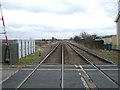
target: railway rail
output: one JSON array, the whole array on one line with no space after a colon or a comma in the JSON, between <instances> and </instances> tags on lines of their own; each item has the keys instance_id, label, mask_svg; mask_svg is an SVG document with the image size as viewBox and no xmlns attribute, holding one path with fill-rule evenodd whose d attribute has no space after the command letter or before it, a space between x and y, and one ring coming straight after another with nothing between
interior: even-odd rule
<instances>
[{"instance_id":1,"label":"railway rail","mask_svg":"<svg viewBox=\"0 0 120 90\"><path fill-rule=\"evenodd\" d=\"M120 86L120 84L113 79L102 70L96 65L94 64L84 56L77 51L77 50L73 48L73 46L76 46L73 44L70 45L70 44L68 44L76 53L86 61L97 70L101 73L108 79L115 84L119 86ZM107 63L114 64L108 61L106 61L106 60L105 58L105 62L109 62ZM80 50L81 48L80 49L77 45L76 48L77 46ZM103 57L102 60L104 60ZM74 45L72 46L71 45L72 45ZM83 49L82 48L82 50L83 50ZM84 49L84 51L85 51L85 50ZM87 52L87 51L86 50L86 52ZM101 58L101 57L100 56L100 58Z\"/></svg>"},{"instance_id":2,"label":"railway rail","mask_svg":"<svg viewBox=\"0 0 120 90\"><path fill-rule=\"evenodd\" d=\"M71 43L68 43L75 47L85 52L86 53L91 55L104 62L111 64L116 64L112 62L113 61L107 60L107 59L100 56L94 53L87 51L89 50L83 49L83 48Z\"/></svg>"},{"instance_id":3,"label":"railway rail","mask_svg":"<svg viewBox=\"0 0 120 90\"><path fill-rule=\"evenodd\" d=\"M55 51L60 44L56 45L58 46L54 46L56 47L50 51L47 55L35 68L36 69L33 69L31 73L18 85L16 89L17 90L19 90L22 86L34 73L40 66L51 54Z\"/></svg>"}]
</instances>

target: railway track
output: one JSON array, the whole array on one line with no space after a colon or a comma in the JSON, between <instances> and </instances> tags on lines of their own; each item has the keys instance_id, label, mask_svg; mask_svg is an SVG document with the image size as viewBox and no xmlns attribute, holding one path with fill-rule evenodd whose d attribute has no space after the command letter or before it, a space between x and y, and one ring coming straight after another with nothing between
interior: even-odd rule
<instances>
[{"instance_id":1,"label":"railway track","mask_svg":"<svg viewBox=\"0 0 120 90\"><path fill-rule=\"evenodd\" d=\"M85 49L84 49L81 47L71 43L68 43L73 46L74 46L74 47L79 49L80 52L85 53L84 56L85 54L88 55L89 54L88 58L90 59L89 55L90 57L91 55L93 59L97 61L101 61L109 64L116 64L112 62L113 61L107 60L107 59L100 56ZM87 57L86 55L85 57Z\"/></svg>"},{"instance_id":2,"label":"railway track","mask_svg":"<svg viewBox=\"0 0 120 90\"><path fill-rule=\"evenodd\" d=\"M69 46L70 47L81 57L92 66L101 73L103 74L101 75L103 75L112 82L116 85L120 87L120 84L113 79L102 70L96 65L94 64L88 59L79 52L72 46L74 46L90 54L95 56L95 57L100 58L101 61L101 58L104 63L104 61L110 64L115 64L99 56L97 56L96 55L89 52L73 44L68 44ZM84 71L82 72L88 77L86 78L90 80L89 76L87 74L81 65L80 64L80 68ZM95 86L95 85L94 84L94 86Z\"/></svg>"},{"instance_id":3,"label":"railway track","mask_svg":"<svg viewBox=\"0 0 120 90\"><path fill-rule=\"evenodd\" d=\"M25 79L17 86L16 90L20 90L20 89L27 81L31 76L32 78L32 76L35 72L38 68L39 70L39 68L41 65L42 64L46 61L55 50L59 47L61 47L61 71L60 84L60 88L64 88L64 45L60 43L60 45L59 43L56 47L55 45L55 48L53 48L41 62L37 65Z\"/></svg>"},{"instance_id":4,"label":"railway track","mask_svg":"<svg viewBox=\"0 0 120 90\"><path fill-rule=\"evenodd\" d=\"M56 45L58 46L54 46L56 47L52 49L46 56L35 68L36 69L33 69L31 73L18 85L16 89L17 90L18 90L23 86L21 85L25 85L23 84L27 82L27 81L35 72L40 66L44 61L45 63L45 61L57 48L60 44Z\"/></svg>"},{"instance_id":5,"label":"railway track","mask_svg":"<svg viewBox=\"0 0 120 90\"><path fill-rule=\"evenodd\" d=\"M48 67L45 69L53 71L53 70L55 71L53 72L60 71L55 74L59 73L59 76L56 78L59 78L58 83L59 81L59 87L57 88L62 88L62 89L66 87L67 86L64 86L69 84L66 84L66 80L69 80L65 78L67 77L65 76L69 74L65 74L67 73L70 73L69 76L71 75L70 80L74 79L74 78L78 77L79 78L74 80L79 80L81 81L76 84L80 85L78 84L83 84L85 88L88 88L88 90L92 89L90 88L94 88L98 89L98 85L97 87L96 82L94 82L86 70L81 64L83 63L84 64L91 65L96 70L100 73L111 82L115 85L120 86L120 84L117 82L107 74L100 68L95 64L89 60L83 55L82 55L78 49L83 50L80 48L79 47L69 43L63 42L61 42L55 46L42 60L38 65L28 69L31 72L22 80L21 81L15 88L17 90L22 89L20 88L25 88L27 83L31 81L30 79L34 77L32 76L35 76L37 71L41 71L40 72L44 71L44 67ZM69 63L66 62L67 59L65 59L66 55L71 55L72 58L72 55L75 55L75 57L70 60L73 62L75 62L76 58L78 60L77 63L71 63L72 64L71 66L69 61ZM113 65L114 63L107 61L109 60L105 61L107 60L104 61L102 57L102 60L101 62L105 62L106 63L110 65ZM71 50L67 52L65 53L66 49L71 49ZM51 78L55 78L53 73L53 77L52 75ZM55 65L60 67L57 67L53 68ZM75 82L77 81L71 83L73 84L70 85L74 85L73 83L77 83ZM50 66L51 65L52 69L47 66ZM93 55L94 56L98 58L100 57ZM71 52L73 53L71 54L66 54L69 53L70 53ZM24 71L27 70L27 69L23 69ZM86 53L88 52L84 50L83 51L87 52ZM77 74L75 73L79 73L79 75ZM75 75L75 77L71 77L73 76ZM101 59L101 58L99 59L100 61ZM71 81L67 82L68 83ZM90 55L92 55L91 53ZM39 76L38 78L40 78ZM40 80L39 82L41 82ZM70 68L72 69L69 69ZM49 74L48 75L49 77Z\"/></svg>"}]
</instances>

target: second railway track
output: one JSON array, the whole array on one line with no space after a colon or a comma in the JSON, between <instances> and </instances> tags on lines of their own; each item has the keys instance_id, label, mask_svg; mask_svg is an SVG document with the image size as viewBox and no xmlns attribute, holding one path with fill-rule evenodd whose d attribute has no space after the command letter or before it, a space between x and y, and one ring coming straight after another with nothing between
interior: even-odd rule
<instances>
[{"instance_id":1,"label":"second railway track","mask_svg":"<svg viewBox=\"0 0 120 90\"><path fill-rule=\"evenodd\" d=\"M117 86L120 87L120 84L112 78L102 70L96 65L94 64L87 58L77 50L76 50L74 46L76 45L70 44L72 45L69 44L70 47L81 57L92 66L101 73L109 80ZM112 64L114 63L107 61L109 60L106 61L107 60L102 58L102 61L107 63ZM88 52L84 50L85 52L90 53ZM80 49L77 45L76 48L77 46L80 50L81 48ZM81 65L80 67L83 69ZM94 56L96 57L95 54ZM83 50L83 49L82 48L82 50ZM98 57L97 56L97 58L98 58ZM101 59L101 58L100 57L100 59ZM104 61L103 61L103 60L104 60Z\"/></svg>"},{"instance_id":2,"label":"second railway track","mask_svg":"<svg viewBox=\"0 0 120 90\"><path fill-rule=\"evenodd\" d=\"M98 64L105 64L103 63L108 64L116 64L112 62L113 61L107 60L107 59L100 56L87 50L88 49L85 49L77 45L70 43L69 44L71 45L75 48L80 52L83 54L81 55L83 55L87 58L92 62L93 60L93 63Z\"/></svg>"}]
</instances>

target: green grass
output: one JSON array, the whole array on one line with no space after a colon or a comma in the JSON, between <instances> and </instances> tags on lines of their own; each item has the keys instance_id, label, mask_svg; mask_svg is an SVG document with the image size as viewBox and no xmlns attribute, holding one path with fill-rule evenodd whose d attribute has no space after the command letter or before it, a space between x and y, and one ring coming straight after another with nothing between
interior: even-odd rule
<instances>
[{"instance_id":1,"label":"green grass","mask_svg":"<svg viewBox=\"0 0 120 90\"><path fill-rule=\"evenodd\" d=\"M36 52L27 56L20 59L19 60L18 64L17 62L16 65L25 65L31 62L39 57L39 55L40 51L36 51Z\"/></svg>"},{"instance_id":2,"label":"green grass","mask_svg":"<svg viewBox=\"0 0 120 90\"><path fill-rule=\"evenodd\" d=\"M118 63L120 63L120 52L113 51L101 50L99 51L105 54L111 58L113 62Z\"/></svg>"}]
</instances>

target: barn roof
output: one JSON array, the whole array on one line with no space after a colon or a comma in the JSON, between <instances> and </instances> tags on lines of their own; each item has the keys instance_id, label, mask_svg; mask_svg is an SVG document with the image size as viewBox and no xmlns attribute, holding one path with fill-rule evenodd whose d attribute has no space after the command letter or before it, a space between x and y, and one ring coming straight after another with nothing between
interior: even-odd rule
<instances>
[{"instance_id":1,"label":"barn roof","mask_svg":"<svg viewBox=\"0 0 120 90\"><path fill-rule=\"evenodd\" d=\"M119 12L115 20L115 22L119 22L118 21L120 17L120 12Z\"/></svg>"}]
</instances>

